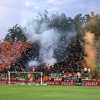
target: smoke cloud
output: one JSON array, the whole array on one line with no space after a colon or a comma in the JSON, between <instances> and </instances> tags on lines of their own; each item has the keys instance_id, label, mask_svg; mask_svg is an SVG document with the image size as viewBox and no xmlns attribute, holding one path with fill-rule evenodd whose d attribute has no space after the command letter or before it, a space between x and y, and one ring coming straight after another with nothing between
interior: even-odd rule
<instances>
[{"instance_id":1,"label":"smoke cloud","mask_svg":"<svg viewBox=\"0 0 100 100\"><path fill-rule=\"evenodd\" d=\"M35 61L32 60L30 61L29 61L28 65L29 67L38 66L39 65L38 61L33 60Z\"/></svg>"},{"instance_id":2,"label":"smoke cloud","mask_svg":"<svg viewBox=\"0 0 100 100\"><path fill-rule=\"evenodd\" d=\"M39 64L47 64L52 65L58 62L63 61L63 60L66 55L65 56L66 52L67 54L66 49L68 45L71 41L71 38L75 36L76 34L74 27L72 23L68 23L67 20L67 17L63 16L62 18L62 16L58 16L48 17L47 16L44 18L36 19L32 22L26 26L26 33L25 31L27 38L28 36L28 41L31 41L32 43L37 42L39 44L40 48L40 50L36 52L39 52L39 58L38 60ZM69 24L70 27L71 25L71 28L67 27L68 26L67 24ZM29 61L29 63L31 62L33 61ZM34 59L33 62L34 64Z\"/></svg>"},{"instance_id":3,"label":"smoke cloud","mask_svg":"<svg viewBox=\"0 0 100 100\"><path fill-rule=\"evenodd\" d=\"M41 39L40 42L41 47L40 50L40 59L42 59L43 63L49 64L52 65L57 62L55 57L54 56L54 51L57 47L57 46L59 39L60 36L59 35L55 30L51 29L52 30L48 30L42 33Z\"/></svg>"},{"instance_id":4,"label":"smoke cloud","mask_svg":"<svg viewBox=\"0 0 100 100\"><path fill-rule=\"evenodd\" d=\"M95 41L95 34L90 32L85 32L84 40L85 42L84 49L85 47L85 53L86 55L84 59L85 59L86 65L85 67L87 67L91 68L92 73L94 70L95 72L96 64L96 54Z\"/></svg>"}]
</instances>

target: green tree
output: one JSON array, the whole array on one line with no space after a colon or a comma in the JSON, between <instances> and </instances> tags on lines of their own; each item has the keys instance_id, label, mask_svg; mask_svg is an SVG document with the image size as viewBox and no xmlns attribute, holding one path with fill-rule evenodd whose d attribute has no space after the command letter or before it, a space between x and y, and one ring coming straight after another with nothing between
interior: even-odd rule
<instances>
[{"instance_id":1,"label":"green tree","mask_svg":"<svg viewBox=\"0 0 100 100\"><path fill-rule=\"evenodd\" d=\"M91 12L91 16L90 14L88 18L86 21L85 27L84 30L89 31L95 34L96 37L100 36L100 15L99 15L96 14L95 16L94 12ZM85 16L84 15L84 17L85 17Z\"/></svg>"},{"instance_id":2,"label":"green tree","mask_svg":"<svg viewBox=\"0 0 100 100\"><path fill-rule=\"evenodd\" d=\"M50 19L49 22L49 27L52 28L52 27L59 30L59 31L63 32L68 31L72 31L74 27L73 24L74 26L73 21L71 17L66 17L66 16L63 12L61 15L53 14Z\"/></svg>"},{"instance_id":3,"label":"green tree","mask_svg":"<svg viewBox=\"0 0 100 100\"><path fill-rule=\"evenodd\" d=\"M16 24L16 25L9 29L8 28L8 33L5 38L4 40L7 41L12 41L10 42L19 41L23 41L23 42L27 40L26 35L25 37L24 32L21 27L22 26L20 26Z\"/></svg>"}]
</instances>

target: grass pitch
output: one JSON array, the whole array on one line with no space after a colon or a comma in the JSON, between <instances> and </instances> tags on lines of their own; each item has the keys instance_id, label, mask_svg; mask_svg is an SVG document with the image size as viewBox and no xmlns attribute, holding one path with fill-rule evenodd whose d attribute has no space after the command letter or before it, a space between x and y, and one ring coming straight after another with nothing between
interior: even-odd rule
<instances>
[{"instance_id":1,"label":"grass pitch","mask_svg":"<svg viewBox=\"0 0 100 100\"><path fill-rule=\"evenodd\" d=\"M0 86L0 100L100 100L100 87L74 87L58 86L28 86L24 85L26 86Z\"/></svg>"}]
</instances>

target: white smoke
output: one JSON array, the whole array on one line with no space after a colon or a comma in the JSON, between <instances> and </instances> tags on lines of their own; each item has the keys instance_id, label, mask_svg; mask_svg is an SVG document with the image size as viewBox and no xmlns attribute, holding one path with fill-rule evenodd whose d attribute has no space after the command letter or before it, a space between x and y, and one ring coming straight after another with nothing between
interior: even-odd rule
<instances>
[{"instance_id":1,"label":"white smoke","mask_svg":"<svg viewBox=\"0 0 100 100\"><path fill-rule=\"evenodd\" d=\"M29 26L26 26L26 32L24 33L28 33L25 35L28 37L28 41L30 41L34 43L34 42L38 42L40 45L39 56L39 60L42 62L40 63L52 65L56 63L57 62L57 58L55 56L55 52L54 54L55 49L60 49L57 51L63 51L58 53L62 53L64 54L65 50L65 49L68 45L69 42L71 38L71 37L75 36L75 32L73 32L73 27L72 30L69 32L63 32L60 30L54 27L55 28L51 27L53 28L48 27L49 23L49 21L47 20L42 20L38 19L40 20L35 20L31 23L27 25ZM59 40L63 37L65 37L64 40ZM63 54L59 54L61 55ZM59 46L60 45L62 46ZM34 60L33 61L34 63Z\"/></svg>"},{"instance_id":2,"label":"white smoke","mask_svg":"<svg viewBox=\"0 0 100 100\"><path fill-rule=\"evenodd\" d=\"M54 56L54 51L56 47L57 49L57 45L59 40L60 35L58 34L56 30L52 29L49 29L45 31L40 33L40 34L35 33L31 34L29 33L27 36L29 37L29 41L36 42L37 40L40 44L40 51L39 55L40 53L39 57L42 61L42 63L53 65L55 62L56 64L56 58Z\"/></svg>"},{"instance_id":3,"label":"white smoke","mask_svg":"<svg viewBox=\"0 0 100 100\"><path fill-rule=\"evenodd\" d=\"M28 62L28 66L31 67L38 66L39 65L38 61L33 60L35 61L32 60Z\"/></svg>"},{"instance_id":4,"label":"white smoke","mask_svg":"<svg viewBox=\"0 0 100 100\"><path fill-rule=\"evenodd\" d=\"M57 47L57 46L59 39L59 34L53 29L49 30L48 30L42 33L40 41L41 46L40 53L40 58L44 61L42 62L48 64L53 65L55 62L56 64L56 58L54 56L54 51Z\"/></svg>"}]
</instances>

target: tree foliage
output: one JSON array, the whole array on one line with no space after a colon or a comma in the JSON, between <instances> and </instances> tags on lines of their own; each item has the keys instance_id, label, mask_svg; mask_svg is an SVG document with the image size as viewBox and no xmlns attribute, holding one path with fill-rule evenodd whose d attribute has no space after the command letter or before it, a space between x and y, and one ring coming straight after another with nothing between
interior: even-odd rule
<instances>
[{"instance_id":1,"label":"tree foliage","mask_svg":"<svg viewBox=\"0 0 100 100\"><path fill-rule=\"evenodd\" d=\"M20 26L16 24L16 25L9 29L8 28L8 33L4 40L7 41L13 41L11 42L18 41L23 41L23 42L27 40L26 35L25 37L24 32L21 27L22 26Z\"/></svg>"},{"instance_id":2,"label":"tree foliage","mask_svg":"<svg viewBox=\"0 0 100 100\"><path fill-rule=\"evenodd\" d=\"M86 26L86 30L90 31L94 33L95 33L95 34L97 37L100 36L100 15L96 15L92 14L87 22Z\"/></svg>"}]
</instances>

